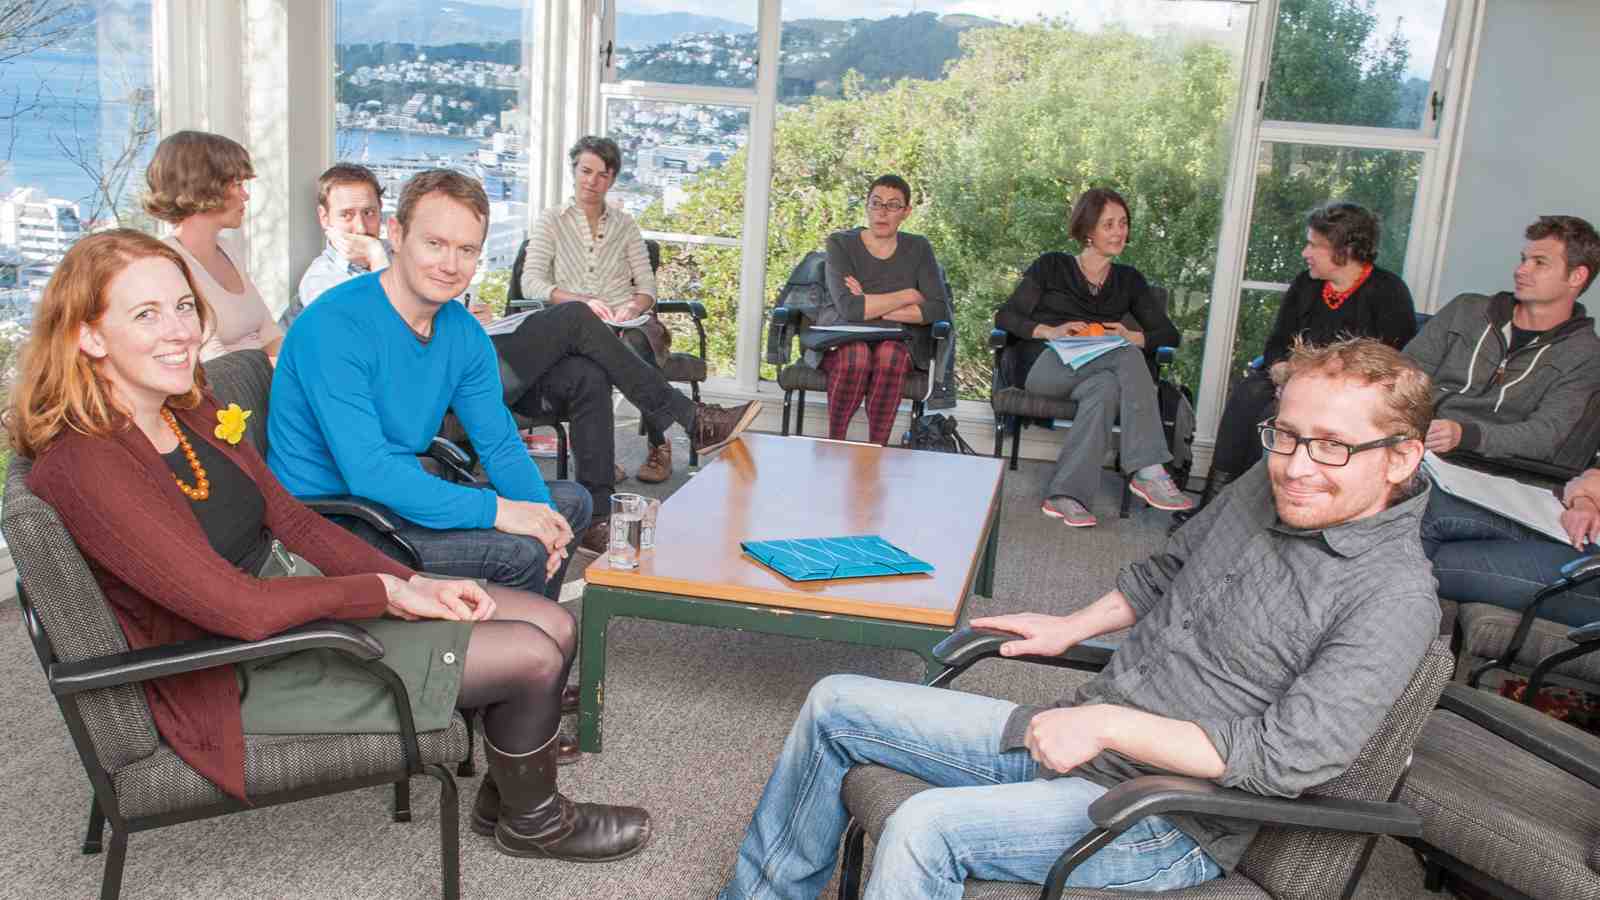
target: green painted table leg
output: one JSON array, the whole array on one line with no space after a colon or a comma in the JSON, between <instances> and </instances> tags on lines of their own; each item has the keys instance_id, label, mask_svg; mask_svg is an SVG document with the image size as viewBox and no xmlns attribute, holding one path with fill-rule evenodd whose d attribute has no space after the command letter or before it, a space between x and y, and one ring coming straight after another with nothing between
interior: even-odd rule
<instances>
[{"instance_id":1,"label":"green painted table leg","mask_svg":"<svg viewBox=\"0 0 1600 900\"><path fill-rule=\"evenodd\" d=\"M990 523L980 566L976 588L976 592L982 596L992 598L994 594L994 582L997 562L999 530L1001 518L1001 499L997 497L993 516Z\"/></svg>"},{"instance_id":2,"label":"green painted table leg","mask_svg":"<svg viewBox=\"0 0 1600 900\"><path fill-rule=\"evenodd\" d=\"M578 723L580 751L592 753L600 753L602 744L601 727L604 697L607 628L612 614L608 602L609 590L591 585L586 587L584 594L580 636L580 705Z\"/></svg>"},{"instance_id":3,"label":"green painted table leg","mask_svg":"<svg viewBox=\"0 0 1600 900\"><path fill-rule=\"evenodd\" d=\"M585 588L580 639L580 688L579 745L584 752L601 753L608 623L614 618L629 617L847 643L913 652L922 658L927 677L938 674L945 667L932 656L932 648L951 633L949 628L844 615L808 612L747 604L592 585Z\"/></svg>"}]
</instances>

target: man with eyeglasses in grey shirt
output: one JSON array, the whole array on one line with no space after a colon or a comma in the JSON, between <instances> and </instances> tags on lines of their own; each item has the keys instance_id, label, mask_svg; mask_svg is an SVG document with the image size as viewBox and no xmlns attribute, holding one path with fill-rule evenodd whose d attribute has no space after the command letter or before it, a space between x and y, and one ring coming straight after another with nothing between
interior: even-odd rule
<instances>
[{"instance_id":1,"label":"man with eyeglasses in grey shirt","mask_svg":"<svg viewBox=\"0 0 1600 900\"><path fill-rule=\"evenodd\" d=\"M911 774L940 788L912 796L889 818L878 841L866 898L960 898L965 879L1042 882L1060 854L1093 828L1087 808L1108 789L1142 774L1180 774L1266 795L1295 796L1344 772L1405 687L1438 629L1439 607L1417 529L1429 488L1417 474L1432 409L1429 379L1415 364L1377 340L1358 339L1313 349L1298 347L1272 374L1283 390L1279 414L1259 429L1267 456L1176 533L1161 553L1123 568L1111 593L1065 617L1026 613L974 619L972 625L1017 633L1002 655L1059 655L1082 640L1132 626L1104 671L1052 707L1024 707L999 699L850 675L829 676L812 689L752 819L723 899L815 897L833 873L839 839L849 817L839 796L843 777L854 764L877 764ZM1148 816L1073 871L1069 886L1157 891L1194 886L1236 867L1258 826L1231 818Z\"/></svg>"}]
</instances>

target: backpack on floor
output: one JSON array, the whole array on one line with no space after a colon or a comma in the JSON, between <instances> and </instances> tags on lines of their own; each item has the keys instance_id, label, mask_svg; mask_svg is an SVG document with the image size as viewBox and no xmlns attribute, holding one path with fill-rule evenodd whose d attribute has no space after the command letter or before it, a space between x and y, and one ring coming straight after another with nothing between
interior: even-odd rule
<instances>
[{"instance_id":1,"label":"backpack on floor","mask_svg":"<svg viewBox=\"0 0 1600 900\"><path fill-rule=\"evenodd\" d=\"M959 433L954 417L939 413L920 415L911 421L910 427L901 440L902 448L968 455L978 455Z\"/></svg>"}]
</instances>

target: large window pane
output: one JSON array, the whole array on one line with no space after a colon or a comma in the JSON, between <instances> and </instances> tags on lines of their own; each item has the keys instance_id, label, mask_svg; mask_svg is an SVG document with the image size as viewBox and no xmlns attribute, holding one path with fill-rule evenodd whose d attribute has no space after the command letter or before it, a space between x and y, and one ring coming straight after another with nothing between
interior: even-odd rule
<instances>
[{"instance_id":1,"label":"large window pane","mask_svg":"<svg viewBox=\"0 0 1600 900\"><path fill-rule=\"evenodd\" d=\"M1264 112L1267 120L1416 129L1428 118L1431 80L1449 0L1336 0L1281 0Z\"/></svg>"},{"instance_id":2,"label":"large window pane","mask_svg":"<svg viewBox=\"0 0 1600 900\"><path fill-rule=\"evenodd\" d=\"M1258 165L1255 199L1246 266L1246 280L1287 283L1306 267L1300 255L1306 236L1305 215L1321 202L1335 199L1358 203L1377 214L1382 229L1377 264L1398 273L1403 267L1423 159L1421 152L1314 146L1264 142Z\"/></svg>"},{"instance_id":3,"label":"large window pane","mask_svg":"<svg viewBox=\"0 0 1600 900\"><path fill-rule=\"evenodd\" d=\"M98 229L122 226L155 230L139 206L144 170L159 135L155 108L150 0L96 0L79 4L9 4L0 3L0 143L0 406L7 402L17 349L27 336L44 286L67 250L80 236ZM0 443L0 479L9 461L9 445Z\"/></svg>"},{"instance_id":4,"label":"large window pane","mask_svg":"<svg viewBox=\"0 0 1600 900\"><path fill-rule=\"evenodd\" d=\"M1063 19L1020 19L1014 4L991 2L918 5L926 12L869 18L825 17L818 4L785 4L766 289L769 303L804 254L821 248L829 232L864 224L863 195L874 176L894 171L911 181L916 210L903 227L929 237L956 294L959 390L969 399L989 396L991 358L985 346L995 310L1011 293L1024 269L1043 251L1080 249L1066 236L1067 214L1074 199L1090 186L1113 186L1129 198L1133 220L1132 242L1122 258L1171 291L1171 312L1191 353L1180 377L1197 385L1244 40L1251 8L1248 4L1135 0L1113 4L1073 4Z\"/></svg>"},{"instance_id":5,"label":"large window pane","mask_svg":"<svg viewBox=\"0 0 1600 900\"><path fill-rule=\"evenodd\" d=\"M750 88L756 83L756 3L752 0L730 3L693 2L673 5L673 12L652 12L641 4L626 1L619 4L616 14L615 64L616 79L712 87Z\"/></svg>"},{"instance_id":6,"label":"large window pane","mask_svg":"<svg viewBox=\"0 0 1600 900\"><path fill-rule=\"evenodd\" d=\"M475 6L473 15L444 14L438 4L419 0L401 0L387 4L382 15L375 15L369 0L336 0L336 159L369 165L384 185L385 222L393 211L403 183L419 171L440 166L456 169L481 180L491 201L490 229L473 289L493 303L503 303L515 254L526 234L528 191L529 46L523 45L524 17L531 15L531 3Z\"/></svg>"},{"instance_id":7,"label":"large window pane","mask_svg":"<svg viewBox=\"0 0 1600 900\"><path fill-rule=\"evenodd\" d=\"M747 108L704 104L612 98L606 104L606 134L618 142L624 158L624 168L613 188L610 197L636 216L646 214L651 223L643 227L711 236L736 237L742 230L743 202L737 198L734 204L709 211L690 203L690 188L708 174L724 166L748 143L750 115Z\"/></svg>"}]
</instances>

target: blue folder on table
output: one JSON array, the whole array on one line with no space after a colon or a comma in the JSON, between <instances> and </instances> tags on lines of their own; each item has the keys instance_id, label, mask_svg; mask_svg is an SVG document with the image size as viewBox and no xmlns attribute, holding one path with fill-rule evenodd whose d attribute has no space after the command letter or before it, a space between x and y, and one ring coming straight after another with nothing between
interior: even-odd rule
<instances>
[{"instance_id":1,"label":"blue folder on table","mask_svg":"<svg viewBox=\"0 0 1600 900\"><path fill-rule=\"evenodd\" d=\"M935 569L932 565L909 554L877 535L740 542L741 548L752 557L790 580L799 581L930 573Z\"/></svg>"}]
</instances>

